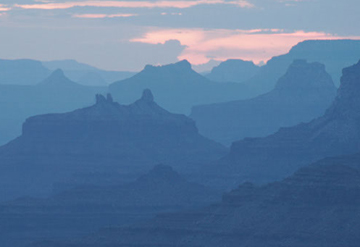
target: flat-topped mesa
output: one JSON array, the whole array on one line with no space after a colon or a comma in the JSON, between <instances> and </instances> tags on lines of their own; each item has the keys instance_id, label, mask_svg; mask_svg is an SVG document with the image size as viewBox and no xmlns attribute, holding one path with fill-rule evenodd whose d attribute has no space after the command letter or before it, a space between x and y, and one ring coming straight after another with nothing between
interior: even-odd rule
<instances>
[{"instance_id":1,"label":"flat-topped mesa","mask_svg":"<svg viewBox=\"0 0 360 247\"><path fill-rule=\"evenodd\" d=\"M21 176L31 170L31 179L25 181L22 186L5 185L9 187L15 187L16 193L27 193L28 182L36 180L36 186L31 182L32 193L42 191L47 194L54 181L70 180L71 174L89 174L94 171L103 171L107 174L120 171L133 174L145 170L157 163L163 163L185 167L191 164L205 164L224 155L228 151L223 146L205 138L199 134L194 121L184 115L171 113L163 109L154 102L152 94L149 90L145 90L142 98L129 105L122 105L112 101L111 94L106 97L97 94L95 105L66 113L40 115L28 118L23 125L23 131L22 135L4 146L0 147L0 159L6 159L7 166L3 166L0 173L8 172L13 178L9 184L19 181ZM165 173L176 179L176 175L167 169L155 169L155 175ZM12 173L13 167L9 163L16 165L17 173ZM42 160L38 162L34 160Z\"/></svg>"},{"instance_id":2,"label":"flat-topped mesa","mask_svg":"<svg viewBox=\"0 0 360 247\"><path fill-rule=\"evenodd\" d=\"M178 155L189 154L199 156L201 152L208 153L207 149L224 154L225 149L216 143L206 139L199 134L194 121L184 115L169 113L154 102L154 98L150 90L146 89L140 99L129 105L121 105L113 101L110 93L106 97L100 94L96 95L96 103L92 106L61 114L50 114L35 116L27 119L23 126L23 135L12 143L11 147L22 146L14 148L24 150L28 153L42 153L85 154L100 155L107 154L115 156L129 156L133 152L135 157L137 149L149 156L170 157L172 153ZM158 161L163 161L160 157ZM27 147L30 142L31 146Z\"/></svg>"},{"instance_id":3,"label":"flat-topped mesa","mask_svg":"<svg viewBox=\"0 0 360 247\"><path fill-rule=\"evenodd\" d=\"M286 90L286 93L298 94L301 93L309 94L310 90L315 90L318 92L323 92L328 93L327 91L331 90L335 94L336 90L331 77L326 71L324 65L316 62L310 63L303 59L297 59L290 65L285 75L280 78L275 86L275 90Z\"/></svg>"},{"instance_id":4,"label":"flat-topped mesa","mask_svg":"<svg viewBox=\"0 0 360 247\"><path fill-rule=\"evenodd\" d=\"M238 59L229 59L221 63L213 68L210 73L206 75L208 79L219 82L244 82L252 77L258 73L260 67L256 65L251 61L246 61Z\"/></svg>"}]
</instances>

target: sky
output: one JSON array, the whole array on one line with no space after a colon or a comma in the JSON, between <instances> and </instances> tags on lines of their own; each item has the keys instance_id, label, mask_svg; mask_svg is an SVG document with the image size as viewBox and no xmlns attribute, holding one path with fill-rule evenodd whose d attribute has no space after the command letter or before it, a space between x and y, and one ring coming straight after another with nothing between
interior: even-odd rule
<instances>
[{"instance_id":1,"label":"sky","mask_svg":"<svg viewBox=\"0 0 360 247\"><path fill-rule=\"evenodd\" d=\"M171 63L185 59L196 65L205 64L214 60L221 61L232 58L251 60L257 63L265 62L273 56L287 53L291 47L304 40L311 39L360 39L360 16L358 12L360 8L360 0L105 0L0 0L0 58L7 59L27 58L45 61L67 59L74 59L103 69L112 70L139 71L147 64L157 65Z\"/></svg>"}]
</instances>

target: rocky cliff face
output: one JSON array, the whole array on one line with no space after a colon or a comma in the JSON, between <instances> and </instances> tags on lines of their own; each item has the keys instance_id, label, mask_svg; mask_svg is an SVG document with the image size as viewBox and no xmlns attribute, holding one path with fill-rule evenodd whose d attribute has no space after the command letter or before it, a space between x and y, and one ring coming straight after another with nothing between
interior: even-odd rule
<instances>
[{"instance_id":1,"label":"rocky cliff face","mask_svg":"<svg viewBox=\"0 0 360 247\"><path fill-rule=\"evenodd\" d=\"M233 143L230 154L224 158L222 168L230 169L228 171L238 172L239 177L246 178L251 180L266 181L278 179L293 172L298 168L311 162L325 157L349 154L354 153L359 151L360 124L359 111L360 103L358 95L360 82L360 61L359 63L343 70L342 83L337 96L333 103L323 116L308 123L298 125L294 127L281 129L276 133L264 138L253 138Z\"/></svg>"},{"instance_id":2,"label":"rocky cliff face","mask_svg":"<svg viewBox=\"0 0 360 247\"><path fill-rule=\"evenodd\" d=\"M37 189L42 190L38 187L41 183L44 191L48 190L55 181L62 180L76 173L101 172L129 173L140 172L160 162L177 166L181 169L192 169L193 164L209 161L221 157L227 150L220 145L199 135L194 121L183 115L169 113L157 105L150 90L145 90L141 98L132 104L128 105L121 105L113 101L111 95L106 96L97 95L95 105L63 114L47 114L29 118L23 125L23 134L19 138L0 148L0 158L3 164L0 168L7 183L20 178L25 182L20 187L28 183L35 183L34 188L26 187L35 193ZM6 194L6 185L3 188ZM37 180L33 181L36 176Z\"/></svg>"},{"instance_id":3,"label":"rocky cliff face","mask_svg":"<svg viewBox=\"0 0 360 247\"><path fill-rule=\"evenodd\" d=\"M128 79L116 82L110 85L109 89L116 101L127 104L134 101L139 94L146 88L150 88L157 97L157 101L159 105L172 112L188 114L192 106L202 104L228 101L238 99L246 96L246 87L239 83L220 83L211 81L192 70L191 65L188 61L184 60L177 63L163 66L154 66L148 65L140 72L134 76Z\"/></svg>"},{"instance_id":4,"label":"rocky cliff face","mask_svg":"<svg viewBox=\"0 0 360 247\"><path fill-rule=\"evenodd\" d=\"M302 122L307 122L322 115L329 106L335 97L336 93L336 89L329 74L325 70L324 65L317 63L308 63L303 60L295 60L290 66L285 74L278 81L275 89L268 93L252 99L216 104L193 107L191 117L196 121L200 131L204 135L220 142L226 145L230 145L234 141L240 140L246 137L260 137L268 135L275 132L281 127L287 127L295 125Z\"/></svg>"},{"instance_id":5,"label":"rocky cliff face","mask_svg":"<svg viewBox=\"0 0 360 247\"><path fill-rule=\"evenodd\" d=\"M358 229L360 229L359 219L360 191L360 176L359 167L350 167L345 164L333 164L329 160L301 169L290 177L282 181L259 187L249 183L242 184L236 189L224 195L222 202L202 209L170 214L164 214L157 216L154 220L131 227L107 229L82 239L60 243L40 243L33 246L71 247L96 246L148 246L225 246L229 247L242 246L262 247L275 246L332 246L356 246L359 240Z\"/></svg>"}]
</instances>

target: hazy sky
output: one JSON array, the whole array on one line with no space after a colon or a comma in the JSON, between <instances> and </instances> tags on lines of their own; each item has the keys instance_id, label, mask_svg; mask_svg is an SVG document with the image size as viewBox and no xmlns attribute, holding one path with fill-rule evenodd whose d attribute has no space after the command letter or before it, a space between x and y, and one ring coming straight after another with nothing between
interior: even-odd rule
<instances>
[{"instance_id":1,"label":"hazy sky","mask_svg":"<svg viewBox=\"0 0 360 247\"><path fill-rule=\"evenodd\" d=\"M285 53L294 45L300 41L308 39L323 39L356 38L360 37L360 0L354 0L178 0L114 1L92 0L0 0L0 58L29 58L43 60L66 59L70 58L106 69L117 70L139 70L146 64L162 64L174 62L180 59L187 59L194 64L206 63L211 59L223 60L229 58L240 58L257 62L265 61L275 55Z\"/></svg>"}]
</instances>

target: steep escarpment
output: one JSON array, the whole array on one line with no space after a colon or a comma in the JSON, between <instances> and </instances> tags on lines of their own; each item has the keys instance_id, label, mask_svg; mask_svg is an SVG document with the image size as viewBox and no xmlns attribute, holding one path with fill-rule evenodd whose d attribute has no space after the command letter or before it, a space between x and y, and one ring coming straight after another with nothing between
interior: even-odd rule
<instances>
[{"instance_id":1,"label":"steep escarpment","mask_svg":"<svg viewBox=\"0 0 360 247\"><path fill-rule=\"evenodd\" d=\"M308 123L298 125L293 127L280 129L277 133L264 138L250 138L237 142L233 143L230 154L222 160L222 165L218 168L237 173L239 177L260 181L266 181L278 179L292 173L298 168L311 162L326 157L335 156L355 153L359 151L360 129L360 120L359 116L360 104L359 98L360 72L360 61L359 63L343 70L342 83L338 91L337 97L323 116Z\"/></svg>"}]
</instances>

